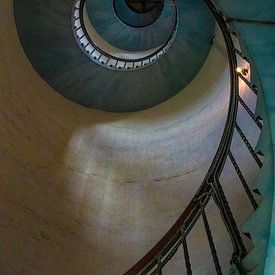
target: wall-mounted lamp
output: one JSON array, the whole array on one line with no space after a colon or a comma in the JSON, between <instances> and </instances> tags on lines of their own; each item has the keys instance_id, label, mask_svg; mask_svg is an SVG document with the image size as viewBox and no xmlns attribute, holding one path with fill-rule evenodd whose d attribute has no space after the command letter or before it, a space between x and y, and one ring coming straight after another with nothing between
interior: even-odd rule
<instances>
[{"instance_id":1,"label":"wall-mounted lamp","mask_svg":"<svg viewBox=\"0 0 275 275\"><path fill-rule=\"evenodd\" d=\"M245 68L237 67L236 70L236 72L242 74L245 78L247 76L249 72L247 68Z\"/></svg>"}]
</instances>

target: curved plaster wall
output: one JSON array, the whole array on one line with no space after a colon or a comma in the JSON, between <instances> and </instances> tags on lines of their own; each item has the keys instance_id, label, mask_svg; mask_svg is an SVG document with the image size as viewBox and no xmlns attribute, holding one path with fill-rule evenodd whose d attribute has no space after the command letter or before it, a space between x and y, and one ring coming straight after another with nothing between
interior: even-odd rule
<instances>
[{"instance_id":1,"label":"curved plaster wall","mask_svg":"<svg viewBox=\"0 0 275 275\"><path fill-rule=\"evenodd\" d=\"M123 272L152 247L174 222L193 196L206 172L215 152L223 130L228 102L228 69L226 65L225 50L218 40L214 43L207 60L196 78L180 93L164 103L142 112L119 114L112 114L84 108L65 99L50 88L35 72L21 48L14 21L12 2L4 1L0 14L1 21L0 36L0 66L1 70L0 89L1 97L0 106L1 118L0 154L1 158L0 179L1 198L0 203L0 234L1 250L5 252L0 254L0 269L2 273L35 274L42 272L49 274L118 274ZM202 268L211 275L211 268L204 248L200 247L201 255L194 255L194 261L200 262L195 273L200 274ZM199 232L191 243L195 247L199 245ZM174 274L179 273L178 264L173 270Z\"/></svg>"}]
</instances>

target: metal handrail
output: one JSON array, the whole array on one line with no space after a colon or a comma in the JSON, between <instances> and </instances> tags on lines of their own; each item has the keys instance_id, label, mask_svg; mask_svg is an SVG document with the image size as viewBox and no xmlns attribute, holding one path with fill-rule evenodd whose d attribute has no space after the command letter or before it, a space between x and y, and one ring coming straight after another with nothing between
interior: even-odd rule
<instances>
[{"instance_id":1,"label":"metal handrail","mask_svg":"<svg viewBox=\"0 0 275 275\"><path fill-rule=\"evenodd\" d=\"M175 20L173 30L167 40L162 46L152 53L148 55L141 58L133 58L133 59L117 57L103 50L97 45L93 41L89 35L85 26L83 15L84 13L84 8L86 0L76 0L73 8L72 15L72 21L73 33L78 44L82 51L94 61L99 64L110 69L121 70L133 70L143 68L154 63L166 53L172 45L174 40L176 36L178 25L179 19L179 15L177 5L175 5ZM78 19L80 22L80 27L76 27L74 23ZM78 17L75 16L75 12L77 9L79 12ZM81 29L81 36L78 35L78 33ZM89 47L91 47L92 51L88 51ZM83 42L84 38L86 42L85 45ZM92 53L98 53L96 55Z\"/></svg>"},{"instance_id":2,"label":"metal handrail","mask_svg":"<svg viewBox=\"0 0 275 275\"><path fill-rule=\"evenodd\" d=\"M212 197L219 208L225 225L232 241L233 251L231 262L235 264L240 273L245 274L241 264L241 260L247 253L241 238L236 224L219 181L224 165L230 153L230 148L235 127L238 108L239 96L239 76L236 71L237 63L236 51L227 25L222 14L217 9L214 5L211 0L204 0L207 5L210 9L215 17L222 31L226 46L229 60L231 82L229 108L226 122L222 137L217 151L209 169L203 181L195 195L182 214L170 229L152 249L131 268L124 275L141 274L147 274L149 271L152 274L161 274L162 267L171 259L182 243L184 250L187 274L191 274L191 269L186 242L186 237L195 224L199 217L203 216L205 222L205 214L204 209L211 197ZM208 236L212 254L217 273L221 275L219 263L215 254L215 248L212 243L211 236ZM254 202L253 206L257 207Z\"/></svg>"}]
</instances>

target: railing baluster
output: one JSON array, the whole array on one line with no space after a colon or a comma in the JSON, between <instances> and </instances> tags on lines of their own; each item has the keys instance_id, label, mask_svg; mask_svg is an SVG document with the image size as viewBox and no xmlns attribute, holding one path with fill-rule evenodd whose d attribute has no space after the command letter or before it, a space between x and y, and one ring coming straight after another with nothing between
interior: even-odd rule
<instances>
[{"instance_id":1,"label":"railing baluster","mask_svg":"<svg viewBox=\"0 0 275 275\"><path fill-rule=\"evenodd\" d=\"M237 131L241 137L251 154L259 167L261 168L263 164L259 158L257 154L252 147L248 140L245 136L238 124L239 123L235 122L235 127Z\"/></svg>"},{"instance_id":2,"label":"railing baluster","mask_svg":"<svg viewBox=\"0 0 275 275\"><path fill-rule=\"evenodd\" d=\"M159 256L158 259L158 267L159 269L157 273L158 275L162 275L162 269L161 260L161 256Z\"/></svg>"},{"instance_id":3,"label":"railing baluster","mask_svg":"<svg viewBox=\"0 0 275 275\"><path fill-rule=\"evenodd\" d=\"M241 73L237 73L238 75L241 79L242 80L246 83L246 84L252 91L253 92L257 95L258 93L256 86L249 82Z\"/></svg>"},{"instance_id":4,"label":"railing baluster","mask_svg":"<svg viewBox=\"0 0 275 275\"><path fill-rule=\"evenodd\" d=\"M76 31L82 28L82 26L78 26L80 27L75 28L75 32Z\"/></svg>"},{"instance_id":5,"label":"railing baluster","mask_svg":"<svg viewBox=\"0 0 275 275\"><path fill-rule=\"evenodd\" d=\"M187 275L191 275L192 273L191 265L188 249L186 238L184 231L182 229L182 242L184 254L185 262L186 269Z\"/></svg>"},{"instance_id":6,"label":"railing baluster","mask_svg":"<svg viewBox=\"0 0 275 275\"><path fill-rule=\"evenodd\" d=\"M255 210L258 208L258 205L253 196L251 191L250 190L244 177L231 151L229 153L229 157L236 171L243 186L250 201L252 205Z\"/></svg>"},{"instance_id":7,"label":"railing baluster","mask_svg":"<svg viewBox=\"0 0 275 275\"><path fill-rule=\"evenodd\" d=\"M240 51L236 48L234 48L235 53L236 53L243 59L247 62L250 63L249 59L245 56L243 55L241 51Z\"/></svg>"},{"instance_id":8,"label":"railing baluster","mask_svg":"<svg viewBox=\"0 0 275 275\"><path fill-rule=\"evenodd\" d=\"M213 189L213 197L214 201L219 209L221 214L221 216L229 234L232 242L233 248L232 260L231 260L236 266L241 273L242 270L241 259L248 254L242 240L240 233L238 229L237 225L230 208L222 187L219 181L219 179L215 178L213 178L213 182L209 182Z\"/></svg>"},{"instance_id":9,"label":"railing baluster","mask_svg":"<svg viewBox=\"0 0 275 275\"><path fill-rule=\"evenodd\" d=\"M219 262L219 261L216 250L212 235L209 225L206 215L205 211L203 209L202 212L202 216L208 240L210 248L214 263L217 274L220 275L222 274L221 268Z\"/></svg>"},{"instance_id":10,"label":"railing baluster","mask_svg":"<svg viewBox=\"0 0 275 275\"><path fill-rule=\"evenodd\" d=\"M253 113L244 101L240 96L239 97L238 95L239 101L244 108L247 112L251 118L252 118L256 125L261 129L262 129L262 124L260 122Z\"/></svg>"}]
</instances>

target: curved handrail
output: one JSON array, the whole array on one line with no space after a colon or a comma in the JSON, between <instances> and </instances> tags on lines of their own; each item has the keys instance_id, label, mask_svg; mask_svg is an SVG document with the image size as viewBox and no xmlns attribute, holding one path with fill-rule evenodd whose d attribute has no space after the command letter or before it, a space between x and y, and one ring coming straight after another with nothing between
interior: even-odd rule
<instances>
[{"instance_id":1,"label":"curved handrail","mask_svg":"<svg viewBox=\"0 0 275 275\"><path fill-rule=\"evenodd\" d=\"M154 63L164 55L171 47L176 36L179 19L179 15L177 5L175 5L175 20L173 30L166 42L162 45L157 50L150 54L140 58L133 58L133 59L117 57L103 50L97 45L93 42L86 29L83 16L84 12L84 8L86 0L76 0L73 6L72 17L71 19L72 23L73 33L76 41L78 45L85 54L96 63L101 65L109 69L120 70L124 70L126 71L140 69L148 66Z\"/></svg>"},{"instance_id":2,"label":"curved handrail","mask_svg":"<svg viewBox=\"0 0 275 275\"><path fill-rule=\"evenodd\" d=\"M161 265L153 271L154 274L158 272L160 267L164 266L167 261L171 258L177 249L179 240L187 235L190 231L204 210L204 208L214 192L219 196L225 196L219 188L219 178L229 153L235 125L238 107L238 75L236 71L237 63L237 59L235 53L235 48L229 31L225 21L222 16L215 7L210 0L204 0L207 5L210 9L215 17L222 31L226 46L229 60L231 83L229 107L225 126L219 146L209 169L201 185L193 198L179 218L169 230L153 248L131 268L124 275L139 274L145 274L151 270L159 264L161 258L167 257ZM246 253L245 249L241 243L238 243L238 235L234 234L235 226L234 221L232 224L232 228L227 228L229 232L233 245L234 251L232 257L232 261L241 269L238 262ZM221 205L221 210L226 212L228 205ZM230 220L230 208L228 213L224 213ZM173 246L174 250L170 251ZM171 253L167 255L168 251Z\"/></svg>"}]
</instances>

